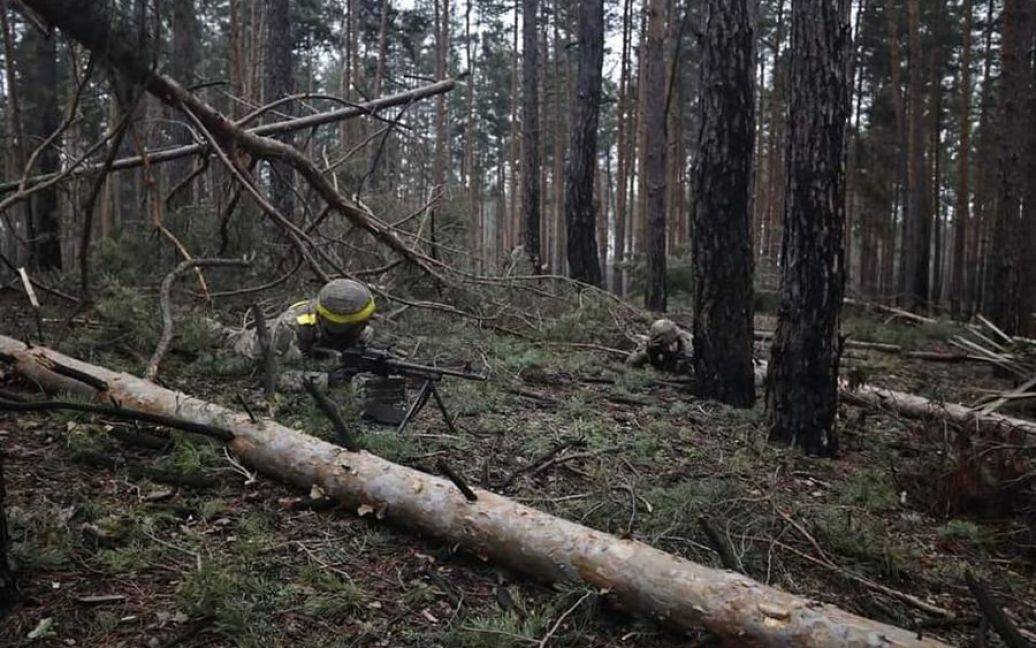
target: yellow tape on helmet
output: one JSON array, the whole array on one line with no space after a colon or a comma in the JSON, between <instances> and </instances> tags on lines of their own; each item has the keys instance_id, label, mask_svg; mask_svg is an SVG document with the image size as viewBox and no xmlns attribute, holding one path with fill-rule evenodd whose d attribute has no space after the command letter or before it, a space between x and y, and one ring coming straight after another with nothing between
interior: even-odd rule
<instances>
[{"instance_id":1,"label":"yellow tape on helmet","mask_svg":"<svg viewBox=\"0 0 1036 648\"><path fill-rule=\"evenodd\" d=\"M316 305L316 312L321 317L334 324L351 324L363 322L369 319L375 311L375 304L372 297L362 309L350 314L338 314L331 311L318 302Z\"/></svg>"}]
</instances>

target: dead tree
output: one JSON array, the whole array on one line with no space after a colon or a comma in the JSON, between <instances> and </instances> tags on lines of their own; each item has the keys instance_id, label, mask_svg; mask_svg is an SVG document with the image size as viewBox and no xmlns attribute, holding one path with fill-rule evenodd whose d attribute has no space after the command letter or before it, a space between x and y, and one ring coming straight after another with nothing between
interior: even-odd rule
<instances>
[{"instance_id":1,"label":"dead tree","mask_svg":"<svg viewBox=\"0 0 1036 648\"><path fill-rule=\"evenodd\" d=\"M700 151L696 171L697 206L694 212L693 260L694 274L694 365L698 394L740 407L751 407L755 398L752 361L753 341L753 265L749 210L755 125L753 75L754 28L748 0L711 0L704 6L700 98Z\"/></svg>"},{"instance_id":2,"label":"dead tree","mask_svg":"<svg viewBox=\"0 0 1036 648\"><path fill-rule=\"evenodd\" d=\"M767 389L767 403L771 440L800 447L810 454L833 455L838 449L833 427L837 406L837 389L840 354L839 325L845 278L843 252L844 194L843 158L849 113L848 55L850 46L849 0L792 0L792 65L787 197L784 220L778 322L773 343Z\"/></svg>"}]
</instances>

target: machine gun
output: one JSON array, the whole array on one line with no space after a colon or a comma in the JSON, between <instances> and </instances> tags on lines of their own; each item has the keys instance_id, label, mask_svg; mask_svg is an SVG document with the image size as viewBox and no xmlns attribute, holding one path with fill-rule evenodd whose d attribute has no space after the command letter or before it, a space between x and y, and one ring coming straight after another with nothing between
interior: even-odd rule
<instances>
[{"instance_id":1,"label":"machine gun","mask_svg":"<svg viewBox=\"0 0 1036 648\"><path fill-rule=\"evenodd\" d=\"M397 432L402 432L405 427L423 408L430 398L434 399L450 431L456 435L457 431L436 386L439 381L446 376L470 380L486 381L488 376L459 370L412 363L393 356L388 350L369 347L356 347L339 350L317 349L337 356L340 362L339 367L329 375L329 385L341 384L350 380L358 374L372 374L382 377L399 376L421 380L422 384L417 397L398 424Z\"/></svg>"}]
</instances>

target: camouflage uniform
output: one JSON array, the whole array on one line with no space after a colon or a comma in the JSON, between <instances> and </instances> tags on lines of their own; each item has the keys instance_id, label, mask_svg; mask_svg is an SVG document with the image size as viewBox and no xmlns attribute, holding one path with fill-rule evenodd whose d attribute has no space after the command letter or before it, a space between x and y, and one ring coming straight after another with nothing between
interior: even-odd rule
<instances>
[{"instance_id":1,"label":"camouflage uniform","mask_svg":"<svg viewBox=\"0 0 1036 648\"><path fill-rule=\"evenodd\" d=\"M325 285L316 298L296 303L268 323L271 344L280 361L296 361L304 357L312 356L317 349L339 350L369 343L374 335L367 324L375 309L373 298L368 288L359 282L338 278ZM222 345L249 359L258 360L264 355L256 328L238 329L225 327L213 321L212 326ZM284 390L301 390L305 378L313 379L317 385L326 388L329 376L323 372L286 371L279 374L279 387Z\"/></svg>"},{"instance_id":2,"label":"camouflage uniform","mask_svg":"<svg viewBox=\"0 0 1036 648\"><path fill-rule=\"evenodd\" d=\"M642 367L648 364L659 370L675 373L689 374L692 370L691 356L693 348L693 339L690 333L682 329L669 319L660 319L652 323L647 336L638 336L638 347L627 357L627 364L636 367Z\"/></svg>"}]
</instances>

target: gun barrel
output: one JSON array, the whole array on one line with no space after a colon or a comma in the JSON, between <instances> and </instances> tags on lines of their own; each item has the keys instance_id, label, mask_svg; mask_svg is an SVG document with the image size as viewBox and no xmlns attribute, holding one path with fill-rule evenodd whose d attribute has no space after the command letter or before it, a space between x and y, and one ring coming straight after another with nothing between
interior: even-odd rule
<instances>
[{"instance_id":1,"label":"gun barrel","mask_svg":"<svg viewBox=\"0 0 1036 648\"><path fill-rule=\"evenodd\" d=\"M402 374L408 371L449 376L463 379L484 381L489 378L485 375L446 368L422 365L394 359L386 361L388 366L400 369Z\"/></svg>"}]
</instances>

